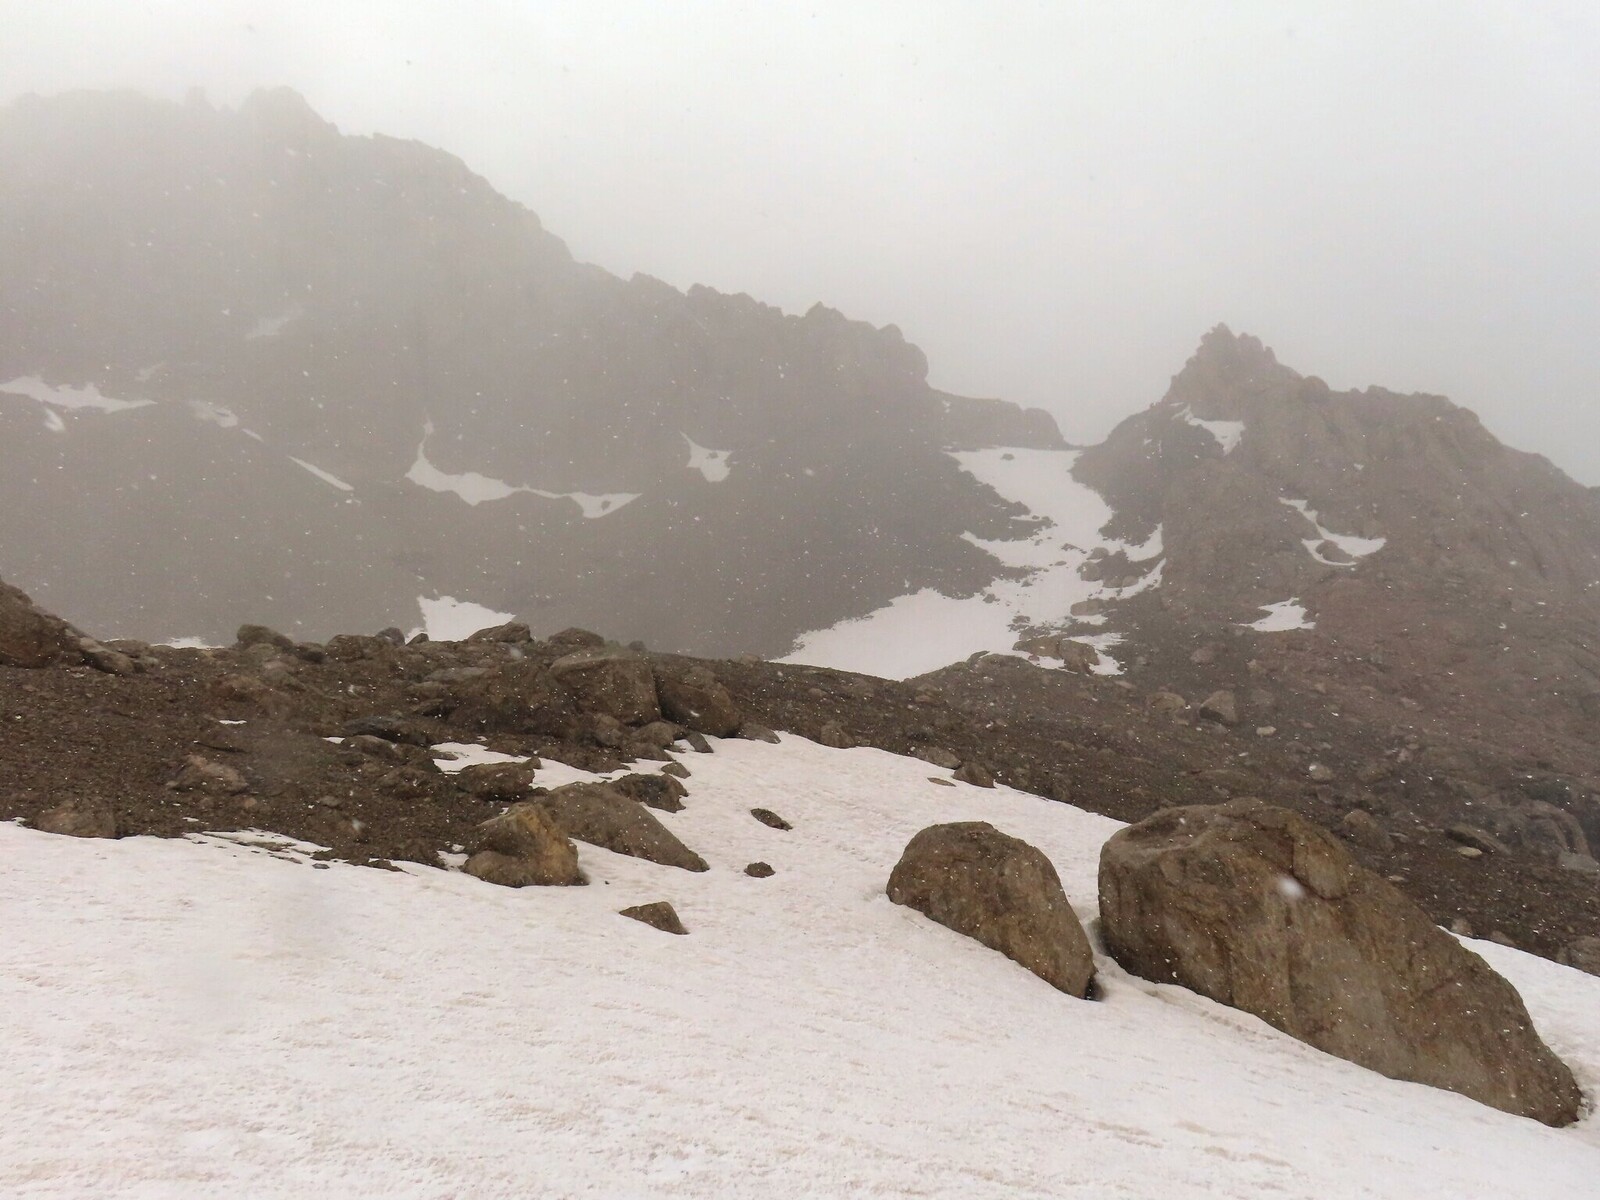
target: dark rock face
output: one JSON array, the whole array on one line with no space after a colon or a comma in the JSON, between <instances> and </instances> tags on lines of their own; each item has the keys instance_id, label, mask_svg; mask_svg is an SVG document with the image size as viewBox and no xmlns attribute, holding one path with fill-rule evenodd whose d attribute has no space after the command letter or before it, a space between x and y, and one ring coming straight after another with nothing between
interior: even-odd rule
<instances>
[{"instance_id":1,"label":"dark rock face","mask_svg":"<svg viewBox=\"0 0 1600 1200\"><path fill-rule=\"evenodd\" d=\"M623 854L700 873L709 869L704 860L686 846L639 803L623 792L604 784L579 783L559 788L534 802L567 836Z\"/></svg>"},{"instance_id":2,"label":"dark rock face","mask_svg":"<svg viewBox=\"0 0 1600 1200\"><path fill-rule=\"evenodd\" d=\"M0 582L0 665L23 667L42 667L71 655L75 642L65 623L39 610L27 595L15 588Z\"/></svg>"},{"instance_id":3,"label":"dark rock face","mask_svg":"<svg viewBox=\"0 0 1600 1200\"><path fill-rule=\"evenodd\" d=\"M453 681L449 685L454 718L460 723L484 732L540 734L559 737L570 736L578 724L578 710L571 693L559 683L552 673L528 662L514 661L501 664L478 675Z\"/></svg>"},{"instance_id":4,"label":"dark rock face","mask_svg":"<svg viewBox=\"0 0 1600 1200\"><path fill-rule=\"evenodd\" d=\"M1181 984L1260 1018L1302 1041L1386 1075L1456 1091L1497 1108L1559 1126L1577 1119L1581 1096L1569 1070L1540 1040L1516 991L1384 880L1359 866L1331 835L1294 814L1249 799L1222 805L1169 809L1115 834L1103 848L1100 869L1101 926L1107 949L1124 968L1144 978Z\"/></svg>"},{"instance_id":5,"label":"dark rock face","mask_svg":"<svg viewBox=\"0 0 1600 1200\"><path fill-rule=\"evenodd\" d=\"M641 922L661 931L678 935L684 935L688 933L671 904L664 900L619 910L619 914Z\"/></svg>"},{"instance_id":6,"label":"dark rock face","mask_svg":"<svg viewBox=\"0 0 1600 1200\"><path fill-rule=\"evenodd\" d=\"M467 766L455 774L457 784L473 796L486 801L498 803L511 803L524 799L534 784L538 761L534 760L526 763L490 763Z\"/></svg>"},{"instance_id":7,"label":"dark rock face","mask_svg":"<svg viewBox=\"0 0 1600 1200\"><path fill-rule=\"evenodd\" d=\"M570 886L584 883L575 846L544 810L531 802L514 804L506 813L482 823L476 831L471 847L474 851L462 869L486 882L511 887L536 886Z\"/></svg>"},{"instance_id":8,"label":"dark rock face","mask_svg":"<svg viewBox=\"0 0 1600 1200\"><path fill-rule=\"evenodd\" d=\"M1081 998L1087 996L1094 974L1093 955L1080 922L1067 899L1053 865L1038 849L983 822L964 822L928 827L913 837L891 875L886 892L891 901L917 909L935 921L1004 954L1060 990Z\"/></svg>"}]
</instances>

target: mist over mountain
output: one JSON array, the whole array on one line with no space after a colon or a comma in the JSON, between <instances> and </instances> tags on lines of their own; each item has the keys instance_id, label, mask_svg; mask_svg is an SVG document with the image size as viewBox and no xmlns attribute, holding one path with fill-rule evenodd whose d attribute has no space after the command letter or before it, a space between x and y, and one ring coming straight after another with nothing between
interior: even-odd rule
<instances>
[{"instance_id":1,"label":"mist over mountain","mask_svg":"<svg viewBox=\"0 0 1600 1200\"><path fill-rule=\"evenodd\" d=\"M677 648L782 652L796 635L926 585L968 595L990 579L993 565L963 534L1006 535L1016 510L961 473L946 446L1003 441L1060 444L1048 416L931 391L923 357L892 328L872 329L819 306L802 317L698 287L685 295L641 275L625 282L579 262L530 214L440 151L391 139L343 137L289 91L258 93L235 112L113 93L20 100L0 117L0 422L4 422L4 569L54 607L100 629L150 637L224 637L245 609L307 636L419 620L417 597L454 596L554 628L580 620Z\"/></svg>"}]
</instances>

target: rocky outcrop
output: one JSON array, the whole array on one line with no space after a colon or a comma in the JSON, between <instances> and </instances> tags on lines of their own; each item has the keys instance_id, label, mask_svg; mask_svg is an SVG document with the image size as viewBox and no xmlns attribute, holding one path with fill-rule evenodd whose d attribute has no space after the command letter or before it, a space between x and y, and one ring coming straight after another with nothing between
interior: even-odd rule
<instances>
[{"instance_id":1,"label":"rocky outcrop","mask_svg":"<svg viewBox=\"0 0 1600 1200\"><path fill-rule=\"evenodd\" d=\"M1065 895L1055 868L1040 850L981 821L929 826L911 840L891 875L886 892L891 901L914 908L935 921L1007 956L1061 991L1077 997L1087 997L1094 974L1093 955L1081 925Z\"/></svg>"},{"instance_id":2,"label":"rocky outcrop","mask_svg":"<svg viewBox=\"0 0 1600 1200\"><path fill-rule=\"evenodd\" d=\"M0 581L0 666L29 667L43 667L64 658L76 658L76 640L66 623L37 608L26 594Z\"/></svg>"},{"instance_id":3,"label":"rocky outcrop","mask_svg":"<svg viewBox=\"0 0 1600 1200\"><path fill-rule=\"evenodd\" d=\"M694 872L705 872L709 868L700 856L686 846L644 807L625 793L605 784L578 783L558 788L534 802L567 836L622 854Z\"/></svg>"},{"instance_id":4,"label":"rocky outcrop","mask_svg":"<svg viewBox=\"0 0 1600 1200\"><path fill-rule=\"evenodd\" d=\"M79 799L70 801L40 813L33 822L34 827L42 832L73 837L112 839L119 836L118 820L110 805L96 801Z\"/></svg>"},{"instance_id":5,"label":"rocky outcrop","mask_svg":"<svg viewBox=\"0 0 1600 1200\"><path fill-rule=\"evenodd\" d=\"M486 882L511 887L538 886L571 886L585 883L574 844L542 808L531 802L521 802L479 826L471 843L473 852L461 869Z\"/></svg>"},{"instance_id":6,"label":"rocky outcrop","mask_svg":"<svg viewBox=\"0 0 1600 1200\"><path fill-rule=\"evenodd\" d=\"M1359 866L1330 834L1287 811L1250 799L1222 805L1170 809L1118 832L1103 847L1100 868L1101 929L1108 952L1127 970L1148 979L1179 984L1253 1014L1301 1041L1386 1075L1456 1091L1503 1110L1560 1126L1577 1119L1581 1097L1570 1071L1541 1041L1517 992L1383 879Z\"/></svg>"}]
</instances>

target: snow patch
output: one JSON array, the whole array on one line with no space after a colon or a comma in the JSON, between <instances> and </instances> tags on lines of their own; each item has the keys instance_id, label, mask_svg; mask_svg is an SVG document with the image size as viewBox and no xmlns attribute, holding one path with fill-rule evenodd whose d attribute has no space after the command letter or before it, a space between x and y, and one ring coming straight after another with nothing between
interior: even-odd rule
<instances>
[{"instance_id":1,"label":"snow patch","mask_svg":"<svg viewBox=\"0 0 1600 1200\"><path fill-rule=\"evenodd\" d=\"M1027 572L1019 579L1000 579L975 596L955 599L930 588L900 597L872 612L802 636L784 661L859 671L887 678L904 678L932 671L980 652L1010 654L1022 628L1068 624L1072 606L1089 599L1122 599L1161 585L1163 563L1156 563L1131 585L1120 589L1083 579L1080 572L1092 551L1124 552L1132 563L1146 563L1163 553L1160 527L1142 544L1134 545L1103 537L1100 531L1114 513L1098 492L1074 479L1070 472L1080 452L1001 447L950 454L964 471L1043 520L1033 535L1017 540L982 539L967 533L967 540L994 556L1006 567ZM1113 641L1094 643L1102 654L1100 673L1119 673L1122 667L1104 651ZM1085 618L1088 625L1104 618Z\"/></svg>"},{"instance_id":2,"label":"snow patch","mask_svg":"<svg viewBox=\"0 0 1600 1200\"><path fill-rule=\"evenodd\" d=\"M1280 498L1280 503L1295 509L1314 526L1318 537L1302 540L1302 544L1315 560L1326 565L1353 568L1357 561L1340 562L1326 558L1321 552L1322 542L1331 542L1353 560L1359 560L1383 548L1386 544L1386 538L1363 538L1352 535L1342 535L1334 533L1321 525L1318 513L1303 499Z\"/></svg>"},{"instance_id":3,"label":"snow patch","mask_svg":"<svg viewBox=\"0 0 1600 1200\"><path fill-rule=\"evenodd\" d=\"M196 419L213 424L225 429L239 427L240 418L230 409L207 401L191 400L187 403Z\"/></svg>"},{"instance_id":4,"label":"snow patch","mask_svg":"<svg viewBox=\"0 0 1600 1200\"><path fill-rule=\"evenodd\" d=\"M319 479L344 492L350 492L354 490L353 486L345 482L328 472L306 461L290 456L291 461Z\"/></svg>"},{"instance_id":5,"label":"snow patch","mask_svg":"<svg viewBox=\"0 0 1600 1200\"><path fill-rule=\"evenodd\" d=\"M732 452L727 450L712 450L697 444L686 435L682 435L689 448L688 470L699 470L708 482L720 482L726 480L730 473L729 458Z\"/></svg>"},{"instance_id":6,"label":"snow patch","mask_svg":"<svg viewBox=\"0 0 1600 1200\"><path fill-rule=\"evenodd\" d=\"M502 625L516 618L514 613L497 611L477 603L448 596L431 597L419 596L417 600L423 619L423 626L412 633L425 632L431 641L461 641L482 629Z\"/></svg>"},{"instance_id":7,"label":"snow patch","mask_svg":"<svg viewBox=\"0 0 1600 1200\"><path fill-rule=\"evenodd\" d=\"M55 387L44 382L39 375L19 377L0 385L0 392L26 397L40 403L62 409L98 411L108 413L129 410L154 405L152 400L122 400L103 395L94 383L78 389L68 386Z\"/></svg>"},{"instance_id":8,"label":"snow patch","mask_svg":"<svg viewBox=\"0 0 1600 1200\"><path fill-rule=\"evenodd\" d=\"M1207 420L1199 418L1193 414L1189 407L1185 406L1176 414L1184 421L1192 426L1203 429L1210 433L1221 449L1224 456L1228 455L1239 445L1245 430L1245 423L1241 421Z\"/></svg>"},{"instance_id":9,"label":"snow patch","mask_svg":"<svg viewBox=\"0 0 1600 1200\"><path fill-rule=\"evenodd\" d=\"M1267 605L1260 606L1267 615L1251 623L1244 623L1246 627L1262 632L1281 632L1314 629L1315 622L1306 620L1306 608L1296 600L1292 599Z\"/></svg>"},{"instance_id":10,"label":"snow patch","mask_svg":"<svg viewBox=\"0 0 1600 1200\"><path fill-rule=\"evenodd\" d=\"M425 427L424 439L419 445L415 460L405 477L409 481L436 492L454 494L468 504L474 506L524 493L548 499L568 500L576 504L582 516L591 519L602 517L617 511L639 497L643 493L610 493L598 494L583 492L558 493L522 485L514 485L474 472L454 474L442 471L427 459L425 452L427 438L434 432L430 422Z\"/></svg>"},{"instance_id":11,"label":"snow patch","mask_svg":"<svg viewBox=\"0 0 1600 1200\"><path fill-rule=\"evenodd\" d=\"M246 341L275 338L281 335L284 329L303 314L303 309L297 306L278 315L260 318L245 335Z\"/></svg>"},{"instance_id":12,"label":"snow patch","mask_svg":"<svg viewBox=\"0 0 1600 1200\"><path fill-rule=\"evenodd\" d=\"M200 637L187 636L168 639L154 644L163 645L171 648L190 649L215 649L220 648L218 644L210 642Z\"/></svg>"}]
</instances>

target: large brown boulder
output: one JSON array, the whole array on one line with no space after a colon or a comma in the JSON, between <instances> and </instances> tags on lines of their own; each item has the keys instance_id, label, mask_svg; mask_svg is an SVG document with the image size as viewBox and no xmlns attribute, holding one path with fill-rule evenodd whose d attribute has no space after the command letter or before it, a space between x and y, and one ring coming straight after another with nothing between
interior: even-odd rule
<instances>
[{"instance_id":1,"label":"large brown boulder","mask_svg":"<svg viewBox=\"0 0 1600 1200\"><path fill-rule=\"evenodd\" d=\"M1004 954L1060 990L1081 998L1087 995L1094 975L1093 956L1085 933L1064 892L1055 868L1040 850L983 822L963 822L927 827L910 840L886 887L890 901L917 909L935 921Z\"/></svg>"},{"instance_id":2,"label":"large brown boulder","mask_svg":"<svg viewBox=\"0 0 1600 1200\"><path fill-rule=\"evenodd\" d=\"M692 665L679 672L658 674L658 693L661 710L671 720L690 730L719 737L732 737L739 731L743 718L729 691L704 666Z\"/></svg>"},{"instance_id":3,"label":"large brown boulder","mask_svg":"<svg viewBox=\"0 0 1600 1200\"><path fill-rule=\"evenodd\" d=\"M630 796L607 784L577 783L558 788L533 803L548 815L567 836L622 854L695 872L709 870L705 861L686 846L646 809Z\"/></svg>"},{"instance_id":4,"label":"large brown boulder","mask_svg":"<svg viewBox=\"0 0 1600 1200\"><path fill-rule=\"evenodd\" d=\"M606 714L627 725L637 726L661 719L656 680L649 662L635 653L618 649L594 648L576 651L555 660L550 667L551 674L573 697L584 712Z\"/></svg>"},{"instance_id":5,"label":"large brown boulder","mask_svg":"<svg viewBox=\"0 0 1600 1200\"><path fill-rule=\"evenodd\" d=\"M1112 836L1102 850L1099 877L1102 934L1109 952L1126 970L1150 980L1177 983L1246 1012L1311 1045L1386 1075L1458 1092L1505 1111L1561 1126L1577 1119L1581 1095L1568 1068L1542 1043L1516 990L1383 879L1358 865L1332 835L1292 813L1248 798L1222 805L1167 809Z\"/></svg>"},{"instance_id":6,"label":"large brown boulder","mask_svg":"<svg viewBox=\"0 0 1600 1200\"><path fill-rule=\"evenodd\" d=\"M576 846L543 809L532 803L522 802L513 805L506 812L479 825L468 847L474 851L462 868L465 872L488 882L510 887L579 885L586 882L579 868Z\"/></svg>"},{"instance_id":7,"label":"large brown boulder","mask_svg":"<svg viewBox=\"0 0 1600 1200\"><path fill-rule=\"evenodd\" d=\"M60 659L82 657L76 651L76 637L65 622L37 608L26 594L0 581L0 665L32 668L46 666Z\"/></svg>"}]
</instances>

